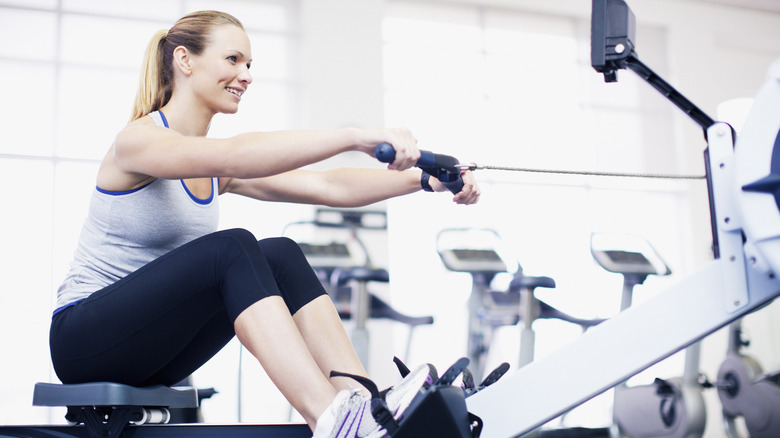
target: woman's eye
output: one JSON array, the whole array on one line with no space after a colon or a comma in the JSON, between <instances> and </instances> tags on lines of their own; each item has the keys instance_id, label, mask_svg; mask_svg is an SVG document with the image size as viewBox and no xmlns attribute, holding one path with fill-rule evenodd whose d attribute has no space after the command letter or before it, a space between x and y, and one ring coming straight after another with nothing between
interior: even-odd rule
<instances>
[{"instance_id":1,"label":"woman's eye","mask_svg":"<svg viewBox=\"0 0 780 438\"><path fill-rule=\"evenodd\" d=\"M233 63L237 62L237 57L233 55L229 56L228 55L227 60L228 60Z\"/></svg>"}]
</instances>

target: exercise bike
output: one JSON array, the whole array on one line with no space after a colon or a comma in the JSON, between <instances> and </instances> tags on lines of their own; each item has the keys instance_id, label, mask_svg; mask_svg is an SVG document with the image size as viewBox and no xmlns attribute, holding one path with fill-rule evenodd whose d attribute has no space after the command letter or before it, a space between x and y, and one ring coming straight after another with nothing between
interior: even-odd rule
<instances>
[{"instance_id":1,"label":"exercise bike","mask_svg":"<svg viewBox=\"0 0 780 438\"><path fill-rule=\"evenodd\" d=\"M742 349L749 344L743 337L741 319L729 325L729 341L726 358L719 368L716 386L723 410L723 423L726 434L729 438L740 438L737 426L738 417L742 417L751 438L772 438L780 436L780 369L764 374L762 367L754 357L744 354Z\"/></svg>"},{"instance_id":2,"label":"exercise bike","mask_svg":"<svg viewBox=\"0 0 780 438\"><path fill-rule=\"evenodd\" d=\"M615 387L614 402L615 436L625 435L633 438L654 437L673 437L678 438L699 437L703 435L707 417L702 390L716 386L723 410L724 431L729 438L739 438L736 422L738 417L743 418L751 438L767 438L780 436L780 370L765 374L756 359L741 352L748 343L742 336L742 319L730 324L727 356L719 370L716 383L711 383L699 371L699 342L685 349L684 375L675 379L656 379L653 384L629 387L626 381ZM624 281L621 311L631 307L634 286L642 284L648 275L669 275L671 271L651 246L645 241L634 236L599 233L591 237L591 251L595 259L605 270L623 275Z\"/></svg>"},{"instance_id":3,"label":"exercise bike","mask_svg":"<svg viewBox=\"0 0 780 438\"><path fill-rule=\"evenodd\" d=\"M588 319L578 318L563 312L535 296L536 288L556 288L554 279L544 276L530 276L525 274L521 265L510 255L498 233L490 229L464 228L447 228L439 232L436 239L437 251L445 267L450 271L468 273L472 278L472 287L468 302L468 329L467 354L472 363L475 376L482 376L485 371L486 362L495 331L502 326L520 325L520 352L516 363L520 368L534 361L535 339L534 322L539 319L558 319L580 326L584 331L604 321L603 319ZM494 281L498 275L512 275L507 288L500 289L493 287Z\"/></svg>"},{"instance_id":4,"label":"exercise bike","mask_svg":"<svg viewBox=\"0 0 780 438\"><path fill-rule=\"evenodd\" d=\"M367 323L369 319L389 319L409 326L404 358L408 359L410 345L415 328L422 325L430 325L435 321L431 315L413 316L400 312L375 294L369 291L369 283L389 283L389 273L385 268L376 267L362 233L367 232L384 232L387 228L387 217L386 212L356 209L344 210L320 208L315 211L314 220L293 222L284 227L282 234L296 240L333 302L341 318L346 321L352 321L351 342L365 368L369 366L369 334Z\"/></svg>"},{"instance_id":5,"label":"exercise bike","mask_svg":"<svg viewBox=\"0 0 780 438\"><path fill-rule=\"evenodd\" d=\"M700 343L696 343L685 350L684 374L679 378L671 379L656 378L653 384L630 386L626 380L614 388L613 427L612 434L614 438L625 436L633 438L693 438L702 436L706 423L706 411L701 389L710 386L699 372ZM620 310L624 311L632 306L635 286L643 284L649 275L664 276L672 274L670 269L649 242L637 236L611 233L593 233L590 240L591 252L595 261L606 270L623 276L623 287Z\"/></svg>"}]
</instances>

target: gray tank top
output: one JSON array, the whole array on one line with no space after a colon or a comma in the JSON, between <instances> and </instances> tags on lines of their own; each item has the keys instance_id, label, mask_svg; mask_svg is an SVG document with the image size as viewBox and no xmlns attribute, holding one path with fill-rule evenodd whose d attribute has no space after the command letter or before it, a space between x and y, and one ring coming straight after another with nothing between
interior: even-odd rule
<instances>
[{"instance_id":1,"label":"gray tank top","mask_svg":"<svg viewBox=\"0 0 780 438\"><path fill-rule=\"evenodd\" d=\"M87 217L83 225L76 251L67 276L57 292L57 301L55 313L124 277L147 263L192 240L217 230L219 216L218 211L218 179L213 178L211 196L206 199L197 198L188 189L182 180L157 179L150 183L134 190L118 192L104 190L96 186L93 192ZM161 112L155 112L150 114L158 125L167 127L167 122Z\"/></svg>"}]
</instances>

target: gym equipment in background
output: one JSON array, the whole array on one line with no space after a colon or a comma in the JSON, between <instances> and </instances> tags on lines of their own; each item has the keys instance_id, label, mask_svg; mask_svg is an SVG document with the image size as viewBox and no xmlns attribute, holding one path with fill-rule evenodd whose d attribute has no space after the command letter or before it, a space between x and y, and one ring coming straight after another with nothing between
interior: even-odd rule
<instances>
[{"instance_id":1,"label":"gym equipment in background","mask_svg":"<svg viewBox=\"0 0 780 438\"><path fill-rule=\"evenodd\" d=\"M342 318L353 322L350 335L354 347L364 367L369 367L369 335L367 323L370 318L394 320L409 326L406 351L403 359L408 359L412 336L416 327L433 323L433 316L410 316L398 311L385 301L369 291L369 282L389 283L389 274L386 269L375 267L361 231L375 231L384 232L388 226L386 212L356 209L346 210L320 208L315 211L315 218L310 221L301 221L288 224L282 234L296 240L330 296Z\"/></svg>"},{"instance_id":2,"label":"gym equipment in background","mask_svg":"<svg viewBox=\"0 0 780 438\"><path fill-rule=\"evenodd\" d=\"M780 369L764 374L762 367L754 357L744 354L741 349L749 344L742 335L742 319L729 325L729 342L726 358L719 368L716 386L723 409L724 427L728 438L736 438L740 436L736 423L738 418L742 417L751 438L774 438L780 436Z\"/></svg>"},{"instance_id":3,"label":"gym equipment in background","mask_svg":"<svg viewBox=\"0 0 780 438\"><path fill-rule=\"evenodd\" d=\"M700 344L696 343L686 349L684 371L680 378L670 379L656 378L653 384L629 386L627 381L614 387L614 402L613 413L616 436L627 436L633 438L689 438L702 437L706 423L706 409L701 390L706 386L699 370ZM623 276L623 286L620 310L624 311L632 306L635 285L641 285L650 275L663 276L671 274L671 270L651 245L644 239L633 235L613 233L592 233L591 238L591 253L599 265L606 270ZM647 335L652 334L652 328L648 327Z\"/></svg>"},{"instance_id":4,"label":"gym equipment in background","mask_svg":"<svg viewBox=\"0 0 780 438\"><path fill-rule=\"evenodd\" d=\"M485 371L485 364L495 330L501 326L520 325L520 352L517 362L517 367L522 367L534 361L535 339L534 322L538 319L560 319L580 326L584 331L600 323L604 319L581 319L565 313L535 297L536 288L556 288L555 280L549 277L525 275L522 268L495 230L472 228L446 228L439 232L436 239L437 251L445 267L450 271L469 273L472 278L472 288L468 301L469 312L467 350L468 356L474 366L472 371L477 378L482 378ZM493 280L500 274L512 275L507 289L501 290L492 287Z\"/></svg>"}]
</instances>

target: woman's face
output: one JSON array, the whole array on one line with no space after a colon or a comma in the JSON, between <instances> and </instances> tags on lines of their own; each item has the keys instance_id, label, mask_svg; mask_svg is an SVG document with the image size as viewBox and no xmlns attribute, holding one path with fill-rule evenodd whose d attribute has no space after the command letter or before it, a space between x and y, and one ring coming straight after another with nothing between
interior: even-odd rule
<instances>
[{"instance_id":1,"label":"woman's face","mask_svg":"<svg viewBox=\"0 0 780 438\"><path fill-rule=\"evenodd\" d=\"M203 102L215 113L237 113L239 102L252 80L249 69L252 60L250 43L245 31L235 25L223 25L214 28L209 36L207 45L201 54L193 57L193 78L196 82L193 89Z\"/></svg>"}]
</instances>

